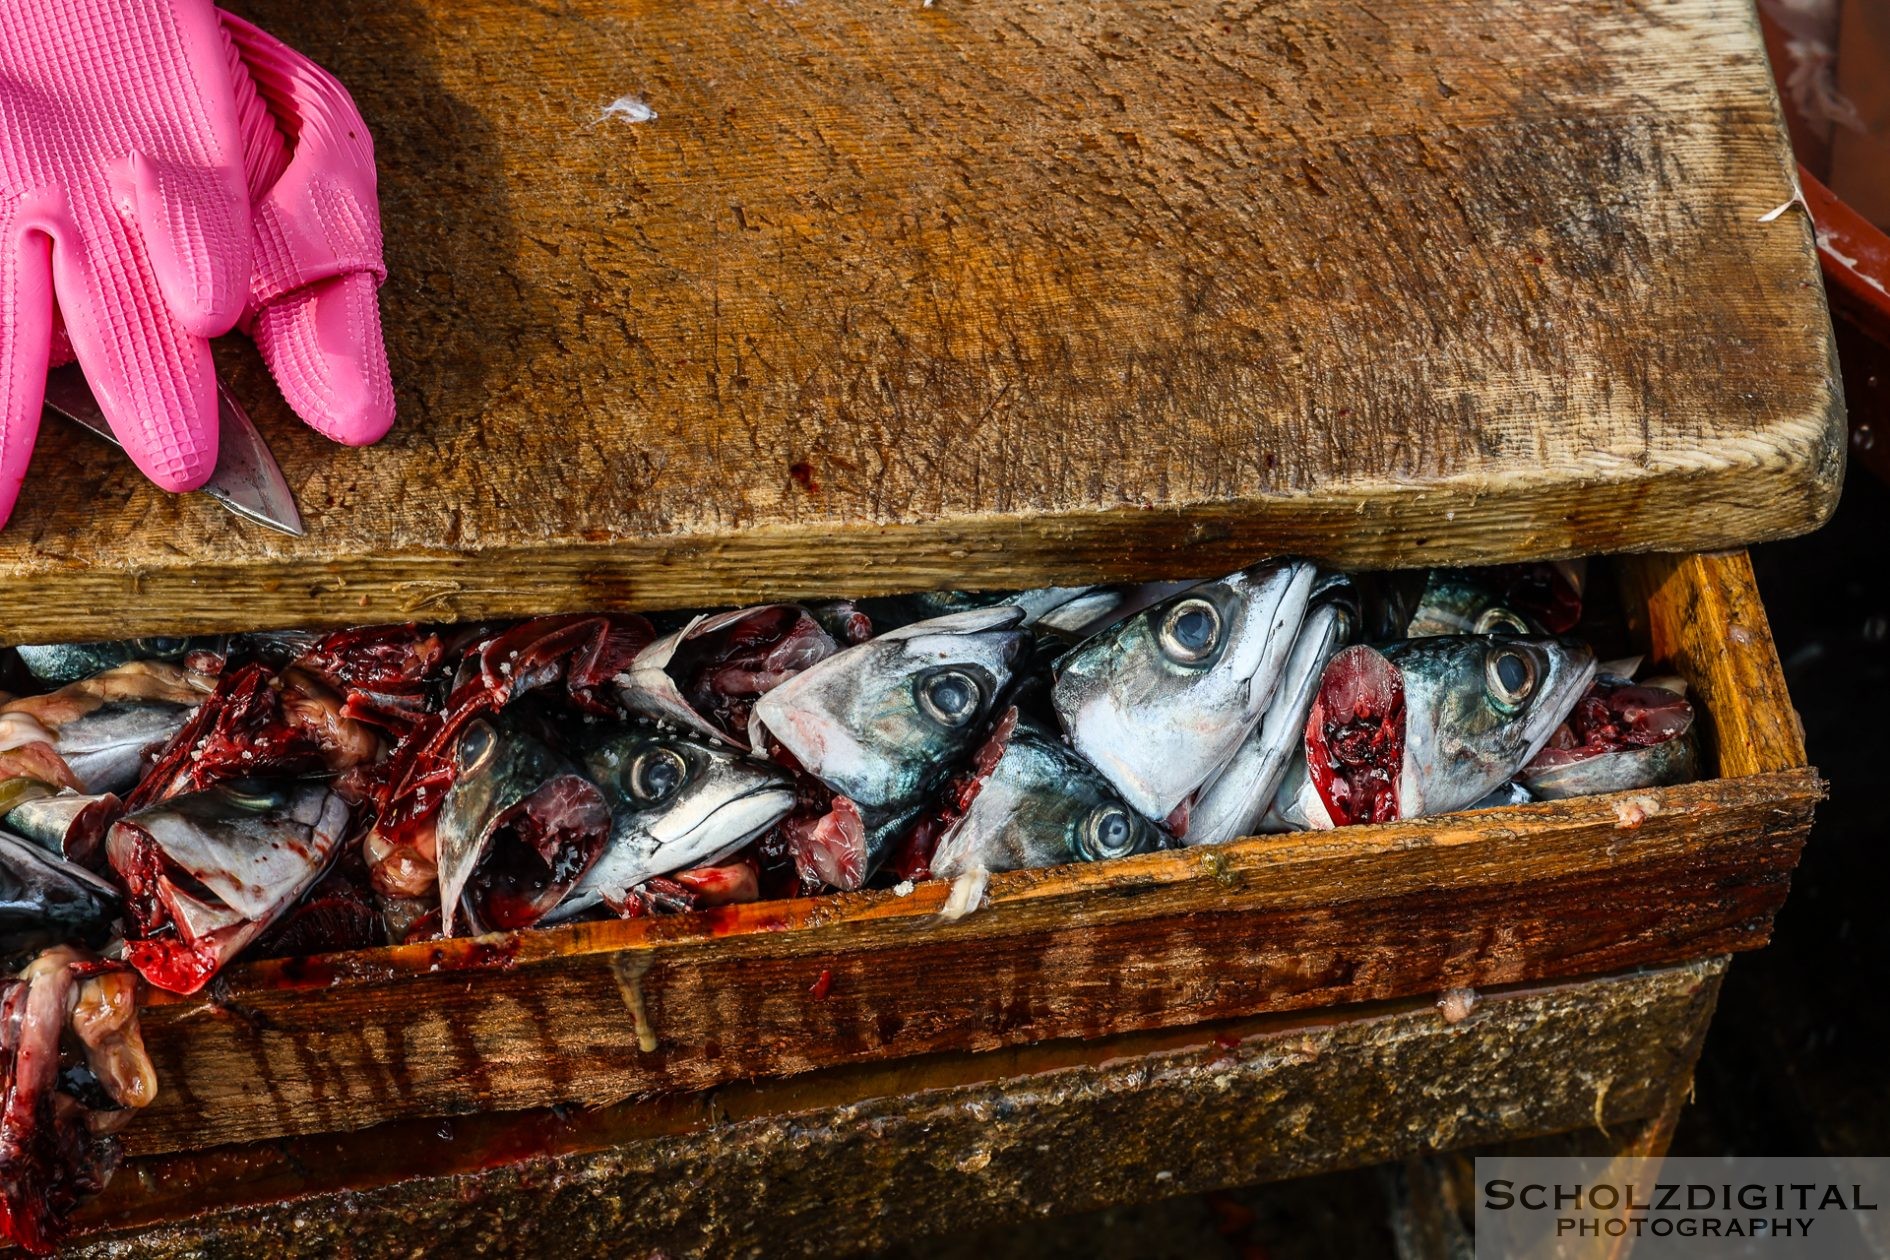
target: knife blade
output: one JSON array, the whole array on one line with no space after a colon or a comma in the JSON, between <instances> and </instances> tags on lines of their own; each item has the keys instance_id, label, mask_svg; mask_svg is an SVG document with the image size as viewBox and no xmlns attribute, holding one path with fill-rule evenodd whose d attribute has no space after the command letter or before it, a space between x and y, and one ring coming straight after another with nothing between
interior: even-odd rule
<instances>
[{"instance_id":1,"label":"knife blade","mask_svg":"<svg viewBox=\"0 0 1890 1260\"><path fill-rule=\"evenodd\" d=\"M240 403L219 378L217 383L219 427L218 462L210 479L199 489L238 517L293 536L305 536L304 526L292 493L276 459ZM44 404L52 411L121 447L78 364L73 363L49 371Z\"/></svg>"}]
</instances>

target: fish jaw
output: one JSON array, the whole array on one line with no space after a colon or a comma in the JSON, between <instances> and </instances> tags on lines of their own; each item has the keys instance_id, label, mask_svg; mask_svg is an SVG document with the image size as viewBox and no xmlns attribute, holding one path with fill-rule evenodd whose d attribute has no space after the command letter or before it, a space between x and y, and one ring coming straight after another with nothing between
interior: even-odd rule
<instances>
[{"instance_id":1,"label":"fish jaw","mask_svg":"<svg viewBox=\"0 0 1890 1260\"><path fill-rule=\"evenodd\" d=\"M1526 771L1520 781L1535 799L1546 801L1689 782L1696 774L1696 752L1692 738L1683 735L1657 745L1624 749L1545 769Z\"/></svg>"},{"instance_id":2,"label":"fish jaw","mask_svg":"<svg viewBox=\"0 0 1890 1260\"><path fill-rule=\"evenodd\" d=\"M1260 834L1274 834L1313 830L1329 830L1342 824L1332 816L1309 774L1306 746L1303 742L1290 759L1274 799L1261 819L1257 829Z\"/></svg>"},{"instance_id":3,"label":"fish jaw","mask_svg":"<svg viewBox=\"0 0 1890 1260\"><path fill-rule=\"evenodd\" d=\"M982 735L1028 649L1032 635L1021 627L1023 611L1001 605L969 610L905 626L831 656L769 691L754 706L755 719L808 773L870 815L888 816L911 812ZM978 685L976 710L952 728L928 715L916 693L928 680L946 673L961 673Z\"/></svg>"},{"instance_id":4,"label":"fish jaw","mask_svg":"<svg viewBox=\"0 0 1890 1260\"><path fill-rule=\"evenodd\" d=\"M1165 820L1231 758L1267 708L1307 607L1317 574L1316 566L1300 560L1256 565L1228 577L1194 586L1093 636L1059 661L1051 701L1070 743L1146 818ZM1161 646L1161 621L1191 600L1206 600L1219 612L1222 640L1211 658L1193 663L1175 661Z\"/></svg>"},{"instance_id":5,"label":"fish jaw","mask_svg":"<svg viewBox=\"0 0 1890 1260\"><path fill-rule=\"evenodd\" d=\"M1350 634L1356 617L1349 603L1330 598L1309 608L1266 713L1224 768L1200 791L1181 839L1188 846L1223 843L1255 833L1284 780L1296 752L1302 757L1307 720L1326 665Z\"/></svg>"}]
</instances>

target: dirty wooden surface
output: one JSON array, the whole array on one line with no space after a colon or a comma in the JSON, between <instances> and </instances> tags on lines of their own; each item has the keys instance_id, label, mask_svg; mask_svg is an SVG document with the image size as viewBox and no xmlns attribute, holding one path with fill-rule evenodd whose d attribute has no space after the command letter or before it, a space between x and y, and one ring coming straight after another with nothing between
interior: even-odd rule
<instances>
[{"instance_id":1,"label":"dirty wooden surface","mask_svg":"<svg viewBox=\"0 0 1890 1260\"><path fill-rule=\"evenodd\" d=\"M884 893L522 934L510 941L451 942L242 969L213 994L148 1007L142 1022L165 1092L125 1135L131 1150L148 1152L364 1127L386 1120L690 1092L741 1079L791 1076L840 1064L1195 1024L1250 1013L1296 1010L1671 962L1763 945L1820 792L1814 775L1800 772L1236 845L993 879L991 904L951 927L935 921L947 889L931 883L905 897Z\"/></svg>"},{"instance_id":2,"label":"dirty wooden surface","mask_svg":"<svg viewBox=\"0 0 1890 1260\"><path fill-rule=\"evenodd\" d=\"M312 531L299 542L239 524L205 501L154 493L97 441L49 424L0 552L0 639L710 603L754 598L1220 572L1263 553L1294 550L1362 566L1727 545L1812 528L1832 504L1842 464L1842 418L1812 240L1801 213L1758 221L1792 194L1792 167L1748 0L1553 0L1003 5L965 0L808 3L455 0L238 0L235 7L336 70L352 87L378 140L391 279L384 301L402 421L380 448L345 452L288 417L250 351L232 347L224 368L281 454ZM601 114L628 94L656 113L640 124Z\"/></svg>"},{"instance_id":3,"label":"dirty wooden surface","mask_svg":"<svg viewBox=\"0 0 1890 1260\"><path fill-rule=\"evenodd\" d=\"M997 875L986 906L954 925L937 922L946 888L823 897L235 968L197 999L156 998L143 1023L165 1090L125 1139L139 1153L366 1127L402 1118L687 1094L740 1079L796 1076L842 1064L1188 1025L1213 1020L1684 961L1764 944L1823 787L1804 761L1748 561L1738 555L1623 558L1622 584L1642 643L1685 675L1722 747L1721 778L1668 788L1155 854L1109 863Z\"/></svg>"},{"instance_id":4,"label":"dirty wooden surface","mask_svg":"<svg viewBox=\"0 0 1890 1260\"><path fill-rule=\"evenodd\" d=\"M1431 998L1293 1018L1263 1018L1160 1033L832 1071L790 1083L736 1084L710 1094L553 1115L489 1116L397 1126L351 1140L329 1137L133 1161L82 1220L96 1234L77 1254L112 1255L128 1241L149 1256L350 1255L420 1249L508 1254L826 1255L873 1250L918 1235L1372 1163L1413 1153L1598 1125L1620 1134L1659 1110L1695 1060L1726 962L1715 959L1672 969L1486 994L1460 1023L1448 1023Z\"/></svg>"},{"instance_id":5,"label":"dirty wooden surface","mask_svg":"<svg viewBox=\"0 0 1890 1260\"><path fill-rule=\"evenodd\" d=\"M1630 625L1654 660L1670 663L1692 685L1708 749L1723 776L1750 775L1807 764L1804 740L1748 556L1742 553L1714 555L1661 555L1640 557L1619 566Z\"/></svg>"}]
</instances>

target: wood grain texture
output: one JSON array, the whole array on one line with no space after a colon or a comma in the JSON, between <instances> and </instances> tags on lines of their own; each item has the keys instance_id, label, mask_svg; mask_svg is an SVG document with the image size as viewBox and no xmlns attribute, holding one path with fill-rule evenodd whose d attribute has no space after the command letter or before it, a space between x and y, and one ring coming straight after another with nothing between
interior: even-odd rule
<instances>
[{"instance_id":1,"label":"wood grain texture","mask_svg":"<svg viewBox=\"0 0 1890 1260\"><path fill-rule=\"evenodd\" d=\"M688 1093L738 1080L791 1076L844 1064L1204 1023L1215 1020L1670 963L1763 945L1821 791L1814 775L1796 772L1307 836L1302 835L993 879L990 904L955 925L937 922L945 887L814 900L653 921L641 920L241 969L209 996L148 1007L143 1023L165 1092L126 1136L133 1151L152 1152L364 1127L391 1119Z\"/></svg>"},{"instance_id":2,"label":"wood grain texture","mask_svg":"<svg viewBox=\"0 0 1890 1260\"><path fill-rule=\"evenodd\" d=\"M75 1254L219 1257L290 1253L308 1256L474 1251L506 1255L847 1255L942 1230L1142 1200L1383 1161L1409 1154L1604 1124L1618 1134L1658 1111L1696 1058L1726 961L1714 959L1672 969L1487 993L1463 1021L1449 1024L1430 999L1121 1037L859 1067L593 1111L476 1117L134 1161L81 1219L88 1232Z\"/></svg>"},{"instance_id":3,"label":"wood grain texture","mask_svg":"<svg viewBox=\"0 0 1890 1260\"><path fill-rule=\"evenodd\" d=\"M1720 774L1727 776L1756 774L1806 765L1803 732L1789 694L1748 556L1742 552L1729 554L1644 556L1623 561L1620 574L1631 625L1655 660L1670 663L1695 689L1696 708L1706 716L1702 728Z\"/></svg>"},{"instance_id":4,"label":"wood grain texture","mask_svg":"<svg viewBox=\"0 0 1890 1260\"><path fill-rule=\"evenodd\" d=\"M1813 245L1802 215L1757 221L1792 194L1792 165L1746 0L1421 0L1013 6L972 0L810 3L466 0L247 0L232 5L334 69L351 85L378 139L391 280L383 298L403 420L381 447L345 452L287 416L250 350L231 346L223 366L280 453L312 528L299 542L240 525L204 501L156 494L97 442L49 425L14 522L0 537L0 639L710 603L750 598L1216 573L1265 553L1298 551L1359 566L1729 545L1813 528L1833 506L1843 459L1841 408ZM600 115L619 95L638 94L658 116L638 125Z\"/></svg>"}]
</instances>

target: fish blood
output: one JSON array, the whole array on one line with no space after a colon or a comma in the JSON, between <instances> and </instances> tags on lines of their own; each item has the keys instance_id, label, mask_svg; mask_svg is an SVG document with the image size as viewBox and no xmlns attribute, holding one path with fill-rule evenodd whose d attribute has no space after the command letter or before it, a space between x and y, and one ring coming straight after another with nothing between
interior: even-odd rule
<instances>
[{"instance_id":1,"label":"fish blood","mask_svg":"<svg viewBox=\"0 0 1890 1260\"><path fill-rule=\"evenodd\" d=\"M1402 675L1384 656L1369 647L1355 646L1338 653L1327 668L1312 707L1306 729L1308 771L1335 825L1383 822L1399 817L1399 782L1405 751L1405 696Z\"/></svg>"}]
</instances>

